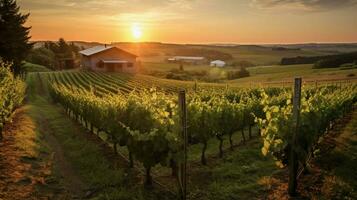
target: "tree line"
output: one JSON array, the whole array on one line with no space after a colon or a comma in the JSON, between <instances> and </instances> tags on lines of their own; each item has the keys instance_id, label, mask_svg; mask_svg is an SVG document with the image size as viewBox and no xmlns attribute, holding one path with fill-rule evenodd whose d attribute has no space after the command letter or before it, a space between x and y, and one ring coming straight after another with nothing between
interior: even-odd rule
<instances>
[{"instance_id":1,"label":"tree line","mask_svg":"<svg viewBox=\"0 0 357 200\"><path fill-rule=\"evenodd\" d=\"M78 67L79 63L79 52L81 48L72 42L66 42L62 37L56 42L48 41L44 43L42 47L32 49L26 59L28 61L32 63L42 65L47 67L53 70L57 70L68 69Z\"/></svg>"},{"instance_id":2,"label":"tree line","mask_svg":"<svg viewBox=\"0 0 357 200\"><path fill-rule=\"evenodd\" d=\"M20 75L22 72L22 62L27 56L33 46L33 43L29 42L30 38L29 33L31 28L24 25L30 14L20 14L20 9L15 0L0 0L0 61L7 63L11 63L11 71L16 75Z\"/></svg>"},{"instance_id":3,"label":"tree line","mask_svg":"<svg viewBox=\"0 0 357 200\"><path fill-rule=\"evenodd\" d=\"M344 64L349 63L357 63L357 52L349 52L351 53L346 53L334 55L318 56L312 56L308 57L302 56L286 58L282 58L281 63L281 65L285 65L304 64L314 64L315 69L316 68L330 68L339 67Z\"/></svg>"},{"instance_id":4,"label":"tree line","mask_svg":"<svg viewBox=\"0 0 357 200\"><path fill-rule=\"evenodd\" d=\"M33 48L35 43L29 41L31 38L30 33L31 27L25 26L25 24L30 14L21 14L20 9L15 0L0 0L0 62L8 63L11 67L11 70L15 76L23 74L25 70L22 62L26 60L30 62L48 67L54 70L72 68L78 66L79 60L79 53L80 48L73 43L68 43L62 38L57 42L45 42L42 48Z\"/></svg>"}]
</instances>

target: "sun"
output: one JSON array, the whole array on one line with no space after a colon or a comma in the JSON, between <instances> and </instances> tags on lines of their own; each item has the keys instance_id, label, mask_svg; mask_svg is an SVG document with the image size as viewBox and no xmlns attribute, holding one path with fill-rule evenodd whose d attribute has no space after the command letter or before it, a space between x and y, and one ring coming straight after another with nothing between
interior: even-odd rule
<instances>
[{"instance_id":1,"label":"sun","mask_svg":"<svg viewBox=\"0 0 357 200\"><path fill-rule=\"evenodd\" d=\"M135 23L133 24L132 25L131 29L132 33L132 37L136 40L137 40L141 39L143 32L142 34L142 29L140 25L140 24Z\"/></svg>"}]
</instances>

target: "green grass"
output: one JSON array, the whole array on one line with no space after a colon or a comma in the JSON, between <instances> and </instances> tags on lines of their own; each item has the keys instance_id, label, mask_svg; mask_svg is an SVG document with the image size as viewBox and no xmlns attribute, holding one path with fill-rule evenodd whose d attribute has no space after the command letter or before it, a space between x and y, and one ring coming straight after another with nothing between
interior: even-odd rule
<instances>
[{"instance_id":1,"label":"green grass","mask_svg":"<svg viewBox=\"0 0 357 200\"><path fill-rule=\"evenodd\" d=\"M24 62L23 67L23 68L27 73L32 72L47 72L51 71L51 70L44 66L40 65L27 62Z\"/></svg>"},{"instance_id":2,"label":"green grass","mask_svg":"<svg viewBox=\"0 0 357 200\"><path fill-rule=\"evenodd\" d=\"M272 175L278 171L279 171L270 157L264 157L261 153L261 144L259 140L255 139L254 141L250 141L247 145L238 147L232 152L227 152L223 158L216 162L207 166L194 167L189 173L192 174L190 189L192 197L199 196L199 199L219 199L223 200L234 199L256 199L261 196L266 192L264 187L260 184L261 180Z\"/></svg>"}]
</instances>

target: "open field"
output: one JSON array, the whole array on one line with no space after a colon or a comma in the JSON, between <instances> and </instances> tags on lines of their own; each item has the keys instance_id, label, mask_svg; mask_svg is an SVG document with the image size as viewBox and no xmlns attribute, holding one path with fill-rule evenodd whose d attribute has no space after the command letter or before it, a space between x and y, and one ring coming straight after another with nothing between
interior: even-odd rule
<instances>
[{"instance_id":1,"label":"open field","mask_svg":"<svg viewBox=\"0 0 357 200\"><path fill-rule=\"evenodd\" d=\"M286 65L282 66L280 65L264 66L250 67L246 69L251 73L249 77L242 78L221 82L234 86L238 86L242 84L246 85L249 84L261 84L273 82L291 82L294 77L301 77L307 81L321 81L325 82L343 80L353 80L357 78L357 67L351 68L331 68L315 69L312 64L307 64L303 65ZM170 70L179 68L179 64L151 63L143 63L144 68L148 70L157 71L154 75L160 77L164 77ZM231 67L219 68L214 68L207 65L184 65L184 71L218 71L223 74L227 71L232 70L236 69Z\"/></svg>"},{"instance_id":2,"label":"open field","mask_svg":"<svg viewBox=\"0 0 357 200\"><path fill-rule=\"evenodd\" d=\"M307 47L302 46L300 50L289 50L281 51L273 50L271 46L257 45L236 45L226 46L204 45L195 45L191 44L183 45L175 44L153 43L118 43L114 45L139 55L139 60L144 62L148 62L163 63L169 57L177 55L176 51L178 50L193 49L202 49L215 50L220 52L227 53L233 56L233 60L228 60L228 62L248 61L256 65L267 65L278 64L283 57L310 56L327 55L333 53L338 53L339 51L331 52L331 46L327 49L323 46L316 45L315 48ZM357 51L357 45L353 47L347 48L343 48L344 46L340 44L340 48L342 52L347 51ZM283 46L290 48L290 45L280 45ZM339 50L338 45L335 45L335 49ZM291 48L296 48L293 44Z\"/></svg>"},{"instance_id":3,"label":"open field","mask_svg":"<svg viewBox=\"0 0 357 200\"><path fill-rule=\"evenodd\" d=\"M190 56L188 55L184 55L185 50L197 49L202 50L213 50L219 52L231 54L233 58L226 61L229 62L248 61L256 65L271 65L278 64L283 57L310 56L315 56L333 54L345 52L357 51L357 45L353 45L347 46L343 44L325 45L321 44L311 45L240 45L229 45L225 46L219 45L206 45L184 44L171 44L151 42L145 42L141 43L114 43L111 44L140 56L137 59L145 63L166 63L167 58L174 56ZM88 48L98 45L102 43L95 43L74 41L75 44L81 47ZM295 48L300 48L296 50L273 50L273 47L278 47ZM36 42L36 47L42 46L44 42L38 41L40 42ZM199 56L205 56L204 54Z\"/></svg>"},{"instance_id":4,"label":"open field","mask_svg":"<svg viewBox=\"0 0 357 200\"><path fill-rule=\"evenodd\" d=\"M238 84L249 83L257 83L280 82L291 82L294 77L302 77L306 81L332 81L342 79L356 79L357 75L357 67L350 69L334 68L314 69L312 64L306 64L308 65L303 65L269 66L264 66L247 68L251 76L249 77L228 81L228 83L233 84L240 83Z\"/></svg>"}]
</instances>

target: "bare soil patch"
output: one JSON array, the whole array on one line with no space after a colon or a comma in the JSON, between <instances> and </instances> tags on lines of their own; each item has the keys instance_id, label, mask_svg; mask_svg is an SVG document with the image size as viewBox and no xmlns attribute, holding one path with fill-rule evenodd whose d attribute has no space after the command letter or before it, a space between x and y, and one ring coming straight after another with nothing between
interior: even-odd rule
<instances>
[{"instance_id":1,"label":"bare soil patch","mask_svg":"<svg viewBox=\"0 0 357 200\"><path fill-rule=\"evenodd\" d=\"M21 199L31 200L34 199L70 199L67 195L64 188L59 184L58 180L54 177L52 169L53 161L51 154L40 150L39 145L39 139L35 129L35 124L26 113L26 106L17 110L14 115L13 122L6 125L4 131L4 137L2 142L0 142L0 199L6 200Z\"/></svg>"}]
</instances>

